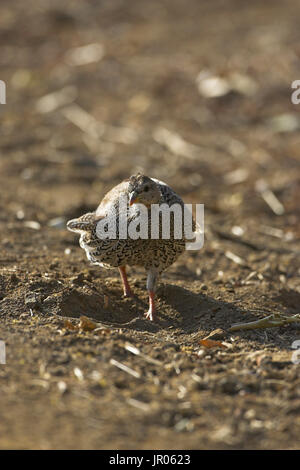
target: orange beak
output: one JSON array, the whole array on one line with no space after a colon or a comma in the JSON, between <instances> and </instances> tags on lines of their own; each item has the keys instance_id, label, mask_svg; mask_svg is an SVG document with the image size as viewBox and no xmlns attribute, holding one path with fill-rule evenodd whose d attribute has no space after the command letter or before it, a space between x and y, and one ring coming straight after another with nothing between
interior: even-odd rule
<instances>
[{"instance_id":1,"label":"orange beak","mask_svg":"<svg viewBox=\"0 0 300 470\"><path fill-rule=\"evenodd\" d=\"M130 196L129 202L129 206L133 206L132 205L139 202L139 198L137 194L133 192Z\"/></svg>"}]
</instances>

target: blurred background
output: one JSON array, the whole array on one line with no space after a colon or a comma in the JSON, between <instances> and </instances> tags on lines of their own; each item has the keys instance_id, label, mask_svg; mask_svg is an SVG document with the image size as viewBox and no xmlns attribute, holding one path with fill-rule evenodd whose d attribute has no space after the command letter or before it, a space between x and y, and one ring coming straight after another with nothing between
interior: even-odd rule
<instances>
[{"instance_id":1,"label":"blurred background","mask_svg":"<svg viewBox=\"0 0 300 470\"><path fill-rule=\"evenodd\" d=\"M290 327L223 336L231 348L206 353L198 341L214 330L276 312L288 314L299 313L300 191L300 105L291 104L292 82L300 79L300 3L296 0L185 0L26 0L0 0L0 79L6 83L6 105L1 104L0 173L0 338L7 342L7 365L0 370L1 395L0 446L4 448L264 448L299 447L299 371L286 356L297 333ZM188 252L169 270L158 293L160 323L152 326L138 318L143 308L135 301L122 299L118 273L89 266L75 236L66 231L65 222L95 208L107 190L137 171L166 181L188 202L205 203L205 243L202 252ZM84 314L116 326L105 330L103 336L64 330L63 321L57 314L74 318ZM123 349L125 340L132 341L150 360L150 364ZM133 280L137 297L146 301L145 280L138 272ZM110 362L111 358L125 363L141 376L127 374Z\"/></svg>"},{"instance_id":2,"label":"blurred background","mask_svg":"<svg viewBox=\"0 0 300 470\"><path fill-rule=\"evenodd\" d=\"M2 209L14 212L25 207L27 216L44 222L49 218L82 206L95 206L105 190L137 170L167 181L186 199L205 203L208 212L221 212L249 220L249 215L273 218L271 223L279 223L272 208L260 196L265 183L279 199L274 211L287 231L293 230L296 221L293 212L299 213L299 108L291 103L291 83L299 77L300 34L298 24L299 5L297 1L249 2L238 0L190 1L185 5L181 0L143 1L138 0L84 1L3 1L1 5L1 78L7 84L7 104L1 107L1 143ZM10 193L13 185L13 199Z\"/></svg>"}]
</instances>

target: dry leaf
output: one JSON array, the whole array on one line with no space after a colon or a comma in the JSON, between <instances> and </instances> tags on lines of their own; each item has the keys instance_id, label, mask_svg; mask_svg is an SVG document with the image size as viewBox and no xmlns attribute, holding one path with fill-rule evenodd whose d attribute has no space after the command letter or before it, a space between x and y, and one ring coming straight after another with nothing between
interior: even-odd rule
<instances>
[{"instance_id":1,"label":"dry leaf","mask_svg":"<svg viewBox=\"0 0 300 470\"><path fill-rule=\"evenodd\" d=\"M214 340L206 339L202 339L201 341L200 339L200 344L205 347L208 348L220 347L224 349L228 348L222 342Z\"/></svg>"},{"instance_id":2,"label":"dry leaf","mask_svg":"<svg viewBox=\"0 0 300 470\"><path fill-rule=\"evenodd\" d=\"M96 324L87 317L85 316L81 316L80 318L79 329L83 330L84 331L90 331L94 330L97 326Z\"/></svg>"},{"instance_id":3,"label":"dry leaf","mask_svg":"<svg viewBox=\"0 0 300 470\"><path fill-rule=\"evenodd\" d=\"M64 324L64 328L71 330L78 330L78 326L76 326L69 320L65 320Z\"/></svg>"}]
</instances>

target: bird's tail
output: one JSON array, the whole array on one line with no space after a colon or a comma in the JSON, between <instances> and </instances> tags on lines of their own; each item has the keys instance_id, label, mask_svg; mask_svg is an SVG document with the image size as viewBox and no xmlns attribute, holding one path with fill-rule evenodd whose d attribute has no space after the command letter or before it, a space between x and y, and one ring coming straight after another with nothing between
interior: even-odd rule
<instances>
[{"instance_id":1,"label":"bird's tail","mask_svg":"<svg viewBox=\"0 0 300 470\"><path fill-rule=\"evenodd\" d=\"M95 226L95 224L99 219L100 218L96 216L95 213L87 213L78 218L69 220L66 225L68 230L79 233L91 231Z\"/></svg>"}]
</instances>

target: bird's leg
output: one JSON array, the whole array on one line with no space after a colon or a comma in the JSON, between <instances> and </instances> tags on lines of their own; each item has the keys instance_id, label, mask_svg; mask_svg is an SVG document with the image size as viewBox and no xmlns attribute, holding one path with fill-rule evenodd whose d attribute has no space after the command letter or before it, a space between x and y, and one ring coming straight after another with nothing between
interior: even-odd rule
<instances>
[{"instance_id":1,"label":"bird's leg","mask_svg":"<svg viewBox=\"0 0 300 470\"><path fill-rule=\"evenodd\" d=\"M154 299L155 295L154 291L149 291L149 307L148 311L144 314L146 318L150 320L150 321L154 321L156 318L156 310L155 303Z\"/></svg>"},{"instance_id":2,"label":"bird's leg","mask_svg":"<svg viewBox=\"0 0 300 470\"><path fill-rule=\"evenodd\" d=\"M126 272L126 266L120 266L119 269L120 274L123 286L124 296L125 297L130 297L134 296L134 295L129 285Z\"/></svg>"},{"instance_id":3,"label":"bird's leg","mask_svg":"<svg viewBox=\"0 0 300 470\"><path fill-rule=\"evenodd\" d=\"M158 276L158 274L155 269L150 269L148 273L147 280L147 288L149 296L149 308L147 312L145 314L146 318L150 320L150 321L154 321L156 312L155 302L154 297L155 299L155 287Z\"/></svg>"}]
</instances>

